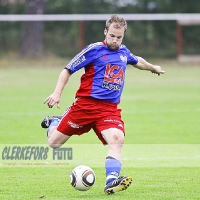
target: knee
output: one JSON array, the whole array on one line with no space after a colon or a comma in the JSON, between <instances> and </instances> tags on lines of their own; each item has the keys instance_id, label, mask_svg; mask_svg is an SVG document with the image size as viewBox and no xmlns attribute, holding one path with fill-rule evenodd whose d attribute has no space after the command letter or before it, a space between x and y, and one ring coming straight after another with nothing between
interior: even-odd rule
<instances>
[{"instance_id":1,"label":"knee","mask_svg":"<svg viewBox=\"0 0 200 200\"><path fill-rule=\"evenodd\" d=\"M102 135L105 140L106 141L108 145L122 146L124 143L124 133L120 130L116 128L112 128L102 131Z\"/></svg>"},{"instance_id":2,"label":"knee","mask_svg":"<svg viewBox=\"0 0 200 200\"><path fill-rule=\"evenodd\" d=\"M116 133L111 135L111 144L122 145L124 144L124 134L121 132L116 132Z\"/></svg>"},{"instance_id":3,"label":"knee","mask_svg":"<svg viewBox=\"0 0 200 200\"><path fill-rule=\"evenodd\" d=\"M48 141L48 145L52 148L57 148L61 146L63 144L57 144L53 139L49 138Z\"/></svg>"},{"instance_id":4,"label":"knee","mask_svg":"<svg viewBox=\"0 0 200 200\"><path fill-rule=\"evenodd\" d=\"M121 135L117 135L117 134L113 136L113 140L115 144L123 145L124 143L124 136Z\"/></svg>"}]
</instances>

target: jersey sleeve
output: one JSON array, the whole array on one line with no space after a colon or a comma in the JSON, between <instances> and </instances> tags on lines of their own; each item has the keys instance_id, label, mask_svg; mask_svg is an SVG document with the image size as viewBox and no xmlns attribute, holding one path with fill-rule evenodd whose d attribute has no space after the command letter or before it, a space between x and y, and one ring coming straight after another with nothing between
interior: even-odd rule
<instances>
[{"instance_id":1,"label":"jersey sleeve","mask_svg":"<svg viewBox=\"0 0 200 200\"><path fill-rule=\"evenodd\" d=\"M91 45L86 46L79 54L78 54L66 65L65 69L67 69L71 72L69 73L72 74L82 68L87 66L88 65L92 62L96 51L94 47Z\"/></svg>"},{"instance_id":2,"label":"jersey sleeve","mask_svg":"<svg viewBox=\"0 0 200 200\"><path fill-rule=\"evenodd\" d=\"M127 64L136 65L138 62L138 58L134 55L128 50L127 63Z\"/></svg>"}]
</instances>

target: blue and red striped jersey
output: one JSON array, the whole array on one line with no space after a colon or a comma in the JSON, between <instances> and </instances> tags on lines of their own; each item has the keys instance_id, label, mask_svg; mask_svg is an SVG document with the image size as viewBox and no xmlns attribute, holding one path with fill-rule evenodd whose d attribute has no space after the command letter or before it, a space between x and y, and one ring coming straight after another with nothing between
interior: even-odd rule
<instances>
[{"instance_id":1,"label":"blue and red striped jersey","mask_svg":"<svg viewBox=\"0 0 200 200\"><path fill-rule=\"evenodd\" d=\"M71 75L72 74L82 68L84 68L85 72L81 77L81 81L80 86L76 93L76 97L92 97L98 99L104 100L118 104L120 101L121 95L124 87L125 75L126 67L128 63L134 65L138 63L137 57L133 55L130 51L125 45L121 45L118 50L112 50L108 48L104 42L97 42L87 46L78 54L71 60L65 68L69 70Z\"/></svg>"}]
</instances>

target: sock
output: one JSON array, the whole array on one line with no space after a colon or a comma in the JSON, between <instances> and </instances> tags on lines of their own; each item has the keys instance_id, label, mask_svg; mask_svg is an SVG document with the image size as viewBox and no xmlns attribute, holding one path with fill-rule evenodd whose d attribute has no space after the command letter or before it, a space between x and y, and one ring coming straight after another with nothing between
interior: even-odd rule
<instances>
[{"instance_id":1,"label":"sock","mask_svg":"<svg viewBox=\"0 0 200 200\"><path fill-rule=\"evenodd\" d=\"M52 119L51 123L50 121L50 126L48 128L46 134L48 138L48 135L49 131L52 126L57 126L60 120L61 119L56 118L54 119Z\"/></svg>"},{"instance_id":2,"label":"sock","mask_svg":"<svg viewBox=\"0 0 200 200\"><path fill-rule=\"evenodd\" d=\"M109 156L109 158L108 156L105 163L106 173L106 185L110 182L118 178L119 175L122 167L122 165L120 161L115 159L115 158Z\"/></svg>"}]
</instances>

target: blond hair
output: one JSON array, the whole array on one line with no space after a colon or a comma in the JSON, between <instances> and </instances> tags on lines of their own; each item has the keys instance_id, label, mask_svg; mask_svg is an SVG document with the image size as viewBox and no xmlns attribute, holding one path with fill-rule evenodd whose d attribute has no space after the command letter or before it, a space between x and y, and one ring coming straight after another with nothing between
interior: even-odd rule
<instances>
[{"instance_id":1,"label":"blond hair","mask_svg":"<svg viewBox=\"0 0 200 200\"><path fill-rule=\"evenodd\" d=\"M119 15L112 15L111 18L109 18L106 22L106 27L104 27L108 30L111 24L114 23L114 27L118 29L124 27L125 32L127 29L127 23L123 18L118 16Z\"/></svg>"}]
</instances>

